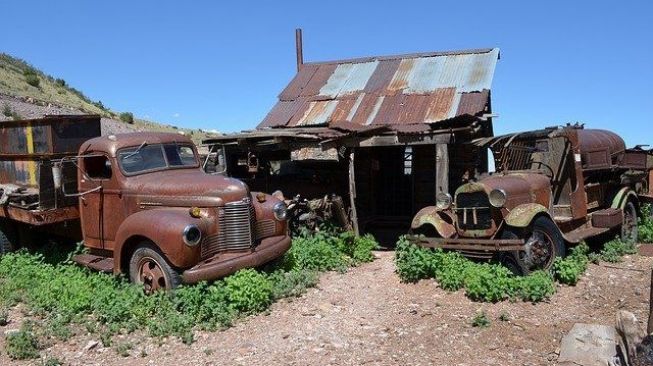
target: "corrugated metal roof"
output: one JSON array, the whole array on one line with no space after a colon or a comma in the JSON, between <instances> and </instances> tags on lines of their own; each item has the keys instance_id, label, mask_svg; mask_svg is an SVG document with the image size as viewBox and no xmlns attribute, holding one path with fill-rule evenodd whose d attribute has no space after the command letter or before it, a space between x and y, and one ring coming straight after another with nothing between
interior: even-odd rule
<instances>
[{"instance_id":1,"label":"corrugated metal roof","mask_svg":"<svg viewBox=\"0 0 653 366\"><path fill-rule=\"evenodd\" d=\"M329 125L342 122L363 125L434 123L464 115L479 115L485 113L489 102L491 85L496 63L499 57L499 48L476 50L389 56L305 64L279 96L279 101L258 127L279 127Z\"/></svg>"}]
</instances>

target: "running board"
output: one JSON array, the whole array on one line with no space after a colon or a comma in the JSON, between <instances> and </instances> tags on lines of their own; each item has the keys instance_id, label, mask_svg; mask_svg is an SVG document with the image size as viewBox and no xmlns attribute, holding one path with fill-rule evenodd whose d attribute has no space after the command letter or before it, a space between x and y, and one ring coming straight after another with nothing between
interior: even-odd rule
<instances>
[{"instance_id":1,"label":"running board","mask_svg":"<svg viewBox=\"0 0 653 366\"><path fill-rule=\"evenodd\" d=\"M108 257L104 257L90 254L80 254L72 257L72 261L73 261L85 267L102 272L108 273L112 273L114 268L114 262L113 258Z\"/></svg>"},{"instance_id":2,"label":"running board","mask_svg":"<svg viewBox=\"0 0 653 366\"><path fill-rule=\"evenodd\" d=\"M565 234L565 239L573 243L578 243L583 240L587 238L603 234L610 231L610 228L586 227L582 227L572 231Z\"/></svg>"}]
</instances>

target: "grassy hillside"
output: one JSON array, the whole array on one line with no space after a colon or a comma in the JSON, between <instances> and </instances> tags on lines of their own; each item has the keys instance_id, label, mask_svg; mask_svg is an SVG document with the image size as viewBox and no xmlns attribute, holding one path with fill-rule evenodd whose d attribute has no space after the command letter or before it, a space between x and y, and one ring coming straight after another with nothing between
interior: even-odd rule
<instances>
[{"instance_id":1,"label":"grassy hillside","mask_svg":"<svg viewBox=\"0 0 653 366\"><path fill-rule=\"evenodd\" d=\"M65 80L51 76L35 68L27 62L4 53L0 53L0 94L26 98L31 102L38 104L51 104L89 114L97 114L115 120L120 120L129 125L135 130L146 130L175 132L182 131L189 135L197 142L206 137L206 133L200 130L187 129L134 118L129 118L130 113L125 111L121 113L111 110L103 105L101 101L94 101L90 99L82 92L67 84Z\"/></svg>"}]
</instances>

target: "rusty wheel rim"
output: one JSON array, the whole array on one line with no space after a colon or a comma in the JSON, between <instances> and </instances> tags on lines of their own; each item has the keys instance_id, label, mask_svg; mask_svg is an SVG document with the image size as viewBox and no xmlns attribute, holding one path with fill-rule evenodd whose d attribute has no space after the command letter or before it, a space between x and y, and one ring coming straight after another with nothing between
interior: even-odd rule
<instances>
[{"instance_id":1,"label":"rusty wheel rim","mask_svg":"<svg viewBox=\"0 0 653 366\"><path fill-rule=\"evenodd\" d=\"M548 269L552 264L555 258L555 246L553 240L545 231L535 230L532 234L528 242L532 242L531 248L531 252L534 267L542 269Z\"/></svg>"},{"instance_id":2,"label":"rusty wheel rim","mask_svg":"<svg viewBox=\"0 0 653 366\"><path fill-rule=\"evenodd\" d=\"M143 286L144 292L148 295L162 289L167 289L168 285L168 282L162 269L158 262L152 258L142 258L138 267L139 281Z\"/></svg>"}]
</instances>

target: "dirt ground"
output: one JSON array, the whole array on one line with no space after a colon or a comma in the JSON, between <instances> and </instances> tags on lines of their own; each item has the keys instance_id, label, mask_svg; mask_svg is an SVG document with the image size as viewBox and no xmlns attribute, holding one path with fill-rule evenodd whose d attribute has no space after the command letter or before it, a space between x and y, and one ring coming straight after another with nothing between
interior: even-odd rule
<instances>
[{"instance_id":1,"label":"dirt ground","mask_svg":"<svg viewBox=\"0 0 653 366\"><path fill-rule=\"evenodd\" d=\"M282 301L273 305L268 313L241 320L225 331L196 333L196 342L189 346L171 338L162 342L133 334L113 343L129 342L135 345L127 357L119 356L115 348L103 348L100 344L89 350L84 349L90 342L99 340L90 335L79 336L41 352L44 357L55 357L71 365L376 365L556 365L561 337L577 322L613 324L617 309L632 311L644 326L648 316L650 274L653 258L627 255L622 263L614 264L591 265L577 287L560 286L551 301L537 304L503 302L495 304L474 303L465 297L463 291L448 294L430 279L415 284L402 284L394 273L393 252L377 252L378 260L343 273L329 273L322 276L318 286L300 298ZM480 310L484 310L492 322L488 328L471 327L472 318ZM13 363L3 353L0 357L0 365ZM0 329L5 331L19 326L16 321ZM509 321L499 320L501 313L508 314ZM31 363L13 361L19 365ZM35 365L43 361L30 361Z\"/></svg>"}]
</instances>

